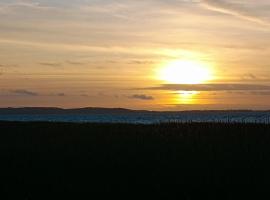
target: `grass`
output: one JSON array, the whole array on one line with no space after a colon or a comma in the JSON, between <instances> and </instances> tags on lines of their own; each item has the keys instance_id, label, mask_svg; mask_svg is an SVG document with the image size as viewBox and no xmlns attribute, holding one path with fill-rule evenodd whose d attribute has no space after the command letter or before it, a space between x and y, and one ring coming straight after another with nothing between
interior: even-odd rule
<instances>
[{"instance_id":1,"label":"grass","mask_svg":"<svg viewBox=\"0 0 270 200\"><path fill-rule=\"evenodd\" d=\"M247 197L258 198L267 195L270 178L270 125L263 124L217 123L167 123L151 125L119 124L93 124L26 122L0 122L0 158L1 162L0 171L0 180L2 195L6 195L6 199L89 199L95 196L110 198L114 196L127 199L138 198L171 198L175 195L180 199L196 199L206 197L206 199L243 199Z\"/></svg>"}]
</instances>

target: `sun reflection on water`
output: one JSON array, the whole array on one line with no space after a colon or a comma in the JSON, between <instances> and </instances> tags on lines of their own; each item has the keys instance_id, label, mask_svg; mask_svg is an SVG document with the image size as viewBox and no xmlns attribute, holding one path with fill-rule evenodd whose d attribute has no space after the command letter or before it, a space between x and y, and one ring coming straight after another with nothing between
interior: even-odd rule
<instances>
[{"instance_id":1,"label":"sun reflection on water","mask_svg":"<svg viewBox=\"0 0 270 200\"><path fill-rule=\"evenodd\" d=\"M197 91L179 91L178 93L177 102L181 104L192 104L196 103L197 99L196 97L201 93Z\"/></svg>"}]
</instances>

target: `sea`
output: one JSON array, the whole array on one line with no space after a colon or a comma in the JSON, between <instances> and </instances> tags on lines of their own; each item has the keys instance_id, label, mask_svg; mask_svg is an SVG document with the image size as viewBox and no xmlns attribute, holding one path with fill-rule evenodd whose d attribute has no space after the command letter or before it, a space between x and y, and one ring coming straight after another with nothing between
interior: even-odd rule
<instances>
[{"instance_id":1,"label":"sea","mask_svg":"<svg viewBox=\"0 0 270 200\"><path fill-rule=\"evenodd\" d=\"M0 114L0 121L8 121L37 122L63 122L86 123L122 123L145 124L150 124L172 122L206 122L229 123L251 123L270 124L270 111L235 111L231 112L217 111L213 112L203 111L195 111L193 112L172 112L174 113L150 112L148 113L142 112L118 114Z\"/></svg>"}]
</instances>

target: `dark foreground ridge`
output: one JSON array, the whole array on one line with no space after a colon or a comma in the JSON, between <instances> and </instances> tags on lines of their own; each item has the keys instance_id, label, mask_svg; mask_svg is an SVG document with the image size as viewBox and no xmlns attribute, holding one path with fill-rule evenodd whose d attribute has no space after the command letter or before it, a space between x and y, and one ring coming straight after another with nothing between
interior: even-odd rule
<instances>
[{"instance_id":1,"label":"dark foreground ridge","mask_svg":"<svg viewBox=\"0 0 270 200\"><path fill-rule=\"evenodd\" d=\"M0 122L0 156L1 162L0 171L1 195L8 195L7 199L93 199L105 197L110 199L114 197L128 199L171 199L176 196L180 199L244 199L248 198L259 199L269 194L270 166L270 125L254 124L184 123L186 124L175 123L148 125L114 124L44 123Z\"/></svg>"}]
</instances>

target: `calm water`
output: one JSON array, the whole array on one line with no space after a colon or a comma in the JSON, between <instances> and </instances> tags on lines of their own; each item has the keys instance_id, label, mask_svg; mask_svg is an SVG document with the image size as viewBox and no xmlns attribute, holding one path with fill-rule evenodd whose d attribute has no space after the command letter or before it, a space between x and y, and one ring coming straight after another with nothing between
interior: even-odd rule
<instances>
[{"instance_id":1,"label":"calm water","mask_svg":"<svg viewBox=\"0 0 270 200\"><path fill-rule=\"evenodd\" d=\"M264 123L270 123L270 112L213 112L194 112L190 113L174 113L170 114L166 113L165 114L157 113L147 113L117 114L91 114L69 115L54 115L50 114L34 115L0 115L0 121L42 121L65 122L85 122L118 123L138 123L149 124L154 123L175 121L184 122L188 122L192 121L197 122L241 122Z\"/></svg>"}]
</instances>

